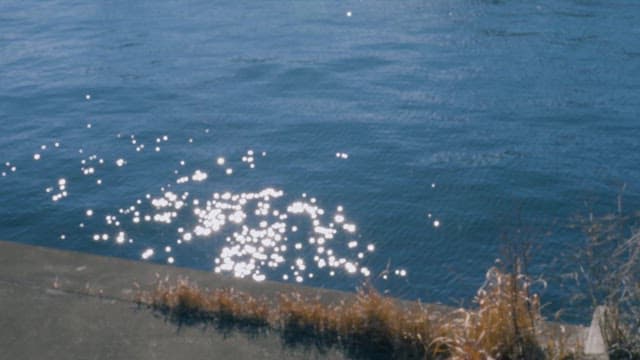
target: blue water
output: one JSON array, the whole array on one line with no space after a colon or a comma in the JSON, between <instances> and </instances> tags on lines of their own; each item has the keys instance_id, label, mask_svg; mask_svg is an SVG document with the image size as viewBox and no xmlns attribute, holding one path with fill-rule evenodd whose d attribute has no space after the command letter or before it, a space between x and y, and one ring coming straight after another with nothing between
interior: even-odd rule
<instances>
[{"instance_id":1,"label":"blue water","mask_svg":"<svg viewBox=\"0 0 640 360\"><path fill-rule=\"evenodd\" d=\"M0 8L0 233L8 240L210 270L243 277L302 283L330 288L351 289L369 275L379 287L397 296L449 303L470 300L503 246L503 236L533 240L537 246L532 271L551 278L563 270L555 264L583 240L579 232L568 229L577 214L617 211L617 196L623 191L624 210L640 210L640 2L633 0L448 1L145 1L4 1ZM568 306L571 295L551 281L543 298L552 310Z\"/></svg>"}]
</instances>

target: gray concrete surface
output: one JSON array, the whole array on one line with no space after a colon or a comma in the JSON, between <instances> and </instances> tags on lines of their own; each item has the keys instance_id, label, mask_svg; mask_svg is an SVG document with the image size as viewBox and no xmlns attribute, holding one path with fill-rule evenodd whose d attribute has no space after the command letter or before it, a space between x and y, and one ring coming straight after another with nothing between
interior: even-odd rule
<instances>
[{"instance_id":1,"label":"gray concrete surface","mask_svg":"<svg viewBox=\"0 0 640 360\"><path fill-rule=\"evenodd\" d=\"M274 297L279 293L299 292L308 297L318 297L323 301L332 302L354 296L348 293L270 282L259 283L235 279L201 271L32 246L0 241L0 359L235 359L343 359L347 357L338 350L332 349L322 352L316 348L285 345L280 334L266 330L258 335L236 330L224 331L201 325L178 326L146 308L139 308L134 301L139 289L149 289L161 278L186 277L203 287L216 288L232 288L259 297ZM555 334L560 327L570 335L570 343L585 343L586 328L546 322L544 334ZM439 305L427 305L432 313L452 310Z\"/></svg>"},{"instance_id":2,"label":"gray concrete surface","mask_svg":"<svg viewBox=\"0 0 640 360\"><path fill-rule=\"evenodd\" d=\"M207 273L177 268L22 245L0 241L0 359L250 359L343 359L343 355L336 350L321 354L318 349L284 346L279 335L266 333L254 335L238 331L223 332L201 326L178 326L144 308L138 308L133 301L137 282L142 286L153 284L158 276L185 276L211 286L232 286L256 294L268 294L277 291L272 284L260 284L233 280ZM292 287L278 284L279 289ZM334 293L339 297L346 294Z\"/></svg>"}]
</instances>

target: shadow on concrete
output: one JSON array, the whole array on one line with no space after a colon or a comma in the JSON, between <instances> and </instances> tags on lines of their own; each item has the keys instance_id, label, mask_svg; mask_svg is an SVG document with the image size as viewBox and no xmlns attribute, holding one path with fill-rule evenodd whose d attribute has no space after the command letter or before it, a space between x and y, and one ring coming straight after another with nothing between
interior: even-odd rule
<instances>
[{"instance_id":1,"label":"shadow on concrete","mask_svg":"<svg viewBox=\"0 0 640 360\"><path fill-rule=\"evenodd\" d=\"M280 337L282 347L294 350L301 350L307 353L328 354L338 351L348 358L356 360L413 359L444 359L446 354L439 356L428 356L426 351L411 352L403 351L394 346L390 340L374 334L363 334L347 339L342 338L336 333L328 333L320 335L312 329L288 324L282 330L274 328L267 323L251 321L247 321L230 316L213 316L209 313L176 313L167 308L155 308L151 306L140 304L138 308L142 310L150 310L157 316L163 317L165 321L174 324L178 333L185 327L200 327L203 332L210 331L215 331L225 336L231 336L239 333L252 339L276 335Z\"/></svg>"}]
</instances>

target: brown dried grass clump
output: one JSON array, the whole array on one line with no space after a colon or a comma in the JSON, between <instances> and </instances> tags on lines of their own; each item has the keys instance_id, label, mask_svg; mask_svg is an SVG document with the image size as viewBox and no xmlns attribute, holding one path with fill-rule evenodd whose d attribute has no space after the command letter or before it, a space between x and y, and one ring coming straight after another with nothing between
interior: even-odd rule
<instances>
[{"instance_id":1,"label":"brown dried grass clump","mask_svg":"<svg viewBox=\"0 0 640 360\"><path fill-rule=\"evenodd\" d=\"M146 304L165 313L174 319L193 320L209 320L232 321L244 324L262 326L268 326L270 313L268 302L256 299L247 294L229 289L217 289L213 291L199 288L197 284L190 282L186 279L178 279L175 286L168 285L168 281L159 281L155 290L149 293L142 294L138 299L139 303Z\"/></svg>"},{"instance_id":2,"label":"brown dried grass clump","mask_svg":"<svg viewBox=\"0 0 640 360\"><path fill-rule=\"evenodd\" d=\"M452 349L455 355L462 358L477 359L483 359L489 357L501 359L540 359L545 358L543 351L537 340L536 324L541 321L539 299L529 294L530 283L528 278L521 274L506 274L495 268L491 268L487 273L485 284L478 292L475 301L479 308L475 311L460 311L458 323L451 328Z\"/></svg>"},{"instance_id":3,"label":"brown dried grass clump","mask_svg":"<svg viewBox=\"0 0 640 360\"><path fill-rule=\"evenodd\" d=\"M485 283L476 296L477 309L441 313L431 312L419 304L410 305L382 295L369 286L362 287L353 299L332 303L323 302L320 298L308 299L298 293L283 294L272 302L230 289L206 290L182 278L175 286L169 286L167 280L160 282L154 291L141 294L139 303L146 304L176 320L221 321L260 326L269 326L279 331L288 343L314 345L321 348L337 346L360 358L389 358L520 359L562 358L571 353L564 348L560 349L553 343L549 343L545 353L538 341L539 335L538 324L542 322L538 297L529 294L530 280L522 274L508 274L493 268L488 271Z\"/></svg>"}]
</instances>

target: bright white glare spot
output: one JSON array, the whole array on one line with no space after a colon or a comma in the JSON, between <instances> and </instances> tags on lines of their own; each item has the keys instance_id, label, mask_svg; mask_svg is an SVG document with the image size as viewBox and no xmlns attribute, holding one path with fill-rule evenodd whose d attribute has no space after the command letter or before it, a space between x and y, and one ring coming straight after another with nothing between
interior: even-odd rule
<instances>
[{"instance_id":1,"label":"bright white glare spot","mask_svg":"<svg viewBox=\"0 0 640 360\"><path fill-rule=\"evenodd\" d=\"M61 240L65 240L66 239L66 235L65 234L61 234L60 237Z\"/></svg>"},{"instance_id":2,"label":"bright white glare spot","mask_svg":"<svg viewBox=\"0 0 640 360\"><path fill-rule=\"evenodd\" d=\"M433 223L433 226L437 228L438 227L440 226L440 222L439 220L435 220Z\"/></svg>"},{"instance_id":3,"label":"bright white glare spot","mask_svg":"<svg viewBox=\"0 0 640 360\"><path fill-rule=\"evenodd\" d=\"M344 230L350 233L354 233L356 230L356 226L353 224L344 224L343 227Z\"/></svg>"},{"instance_id":4,"label":"bright white glare spot","mask_svg":"<svg viewBox=\"0 0 640 360\"><path fill-rule=\"evenodd\" d=\"M218 157L216 161L217 165L220 165L221 166L225 164L225 158L223 157Z\"/></svg>"},{"instance_id":5,"label":"bright white glare spot","mask_svg":"<svg viewBox=\"0 0 640 360\"><path fill-rule=\"evenodd\" d=\"M93 216L93 211L92 209L88 209L87 211L86 209L86 216L89 217Z\"/></svg>"},{"instance_id":6,"label":"bright white glare spot","mask_svg":"<svg viewBox=\"0 0 640 360\"><path fill-rule=\"evenodd\" d=\"M370 253L371 252L375 251L375 246L373 244L369 244L368 246L367 244L367 249Z\"/></svg>"},{"instance_id":7,"label":"bright white glare spot","mask_svg":"<svg viewBox=\"0 0 640 360\"><path fill-rule=\"evenodd\" d=\"M41 157L40 154L36 153L33 155L33 159L37 161L38 159L39 161Z\"/></svg>"},{"instance_id":8,"label":"bright white glare spot","mask_svg":"<svg viewBox=\"0 0 640 360\"><path fill-rule=\"evenodd\" d=\"M352 12L351 11L347 11L346 14L347 17L351 17L352 16Z\"/></svg>"},{"instance_id":9,"label":"bright white glare spot","mask_svg":"<svg viewBox=\"0 0 640 360\"><path fill-rule=\"evenodd\" d=\"M207 173L204 172L198 169L198 170L195 171L191 178L193 181L200 182L206 180L208 176Z\"/></svg>"},{"instance_id":10,"label":"bright white glare spot","mask_svg":"<svg viewBox=\"0 0 640 360\"><path fill-rule=\"evenodd\" d=\"M119 167L125 166L126 162L124 159L120 158L116 160L116 165Z\"/></svg>"},{"instance_id":11,"label":"bright white glare spot","mask_svg":"<svg viewBox=\"0 0 640 360\"><path fill-rule=\"evenodd\" d=\"M172 251L172 250L171 246L166 246L165 248L165 252L166 252L168 253Z\"/></svg>"},{"instance_id":12,"label":"bright white glare spot","mask_svg":"<svg viewBox=\"0 0 640 360\"><path fill-rule=\"evenodd\" d=\"M54 147L58 148L60 145L60 143L59 142L55 142L54 145Z\"/></svg>"},{"instance_id":13,"label":"bright white glare spot","mask_svg":"<svg viewBox=\"0 0 640 360\"><path fill-rule=\"evenodd\" d=\"M432 188L435 188L436 186L435 182L434 184L433 182L431 185Z\"/></svg>"},{"instance_id":14,"label":"bright white glare spot","mask_svg":"<svg viewBox=\"0 0 640 360\"><path fill-rule=\"evenodd\" d=\"M90 123L89 123L85 126L89 129L92 128L92 124Z\"/></svg>"},{"instance_id":15,"label":"bright white glare spot","mask_svg":"<svg viewBox=\"0 0 640 360\"><path fill-rule=\"evenodd\" d=\"M174 259L173 257L169 257L167 260L167 261L169 264L173 264L174 263Z\"/></svg>"},{"instance_id":16,"label":"bright white glare spot","mask_svg":"<svg viewBox=\"0 0 640 360\"><path fill-rule=\"evenodd\" d=\"M352 274L356 272L357 270L356 266L352 263L348 262L346 263L345 264L345 269L348 273Z\"/></svg>"},{"instance_id":17,"label":"bright white glare spot","mask_svg":"<svg viewBox=\"0 0 640 360\"><path fill-rule=\"evenodd\" d=\"M85 97L86 100L90 100L91 99L91 95L90 94L86 94Z\"/></svg>"},{"instance_id":18,"label":"bright white glare spot","mask_svg":"<svg viewBox=\"0 0 640 360\"><path fill-rule=\"evenodd\" d=\"M232 175L233 171L233 169L231 168L227 168L225 171L226 175Z\"/></svg>"},{"instance_id":19,"label":"bright white glare spot","mask_svg":"<svg viewBox=\"0 0 640 360\"><path fill-rule=\"evenodd\" d=\"M348 243L348 247L350 248L354 248L357 247L357 241L351 241Z\"/></svg>"},{"instance_id":20,"label":"bright white glare spot","mask_svg":"<svg viewBox=\"0 0 640 360\"><path fill-rule=\"evenodd\" d=\"M154 254L154 250L150 248L148 248L141 254L142 259L146 260L150 258Z\"/></svg>"},{"instance_id":21,"label":"bright white glare spot","mask_svg":"<svg viewBox=\"0 0 640 360\"><path fill-rule=\"evenodd\" d=\"M101 179L97 179L96 182L97 185L101 185L102 184L102 180Z\"/></svg>"}]
</instances>

